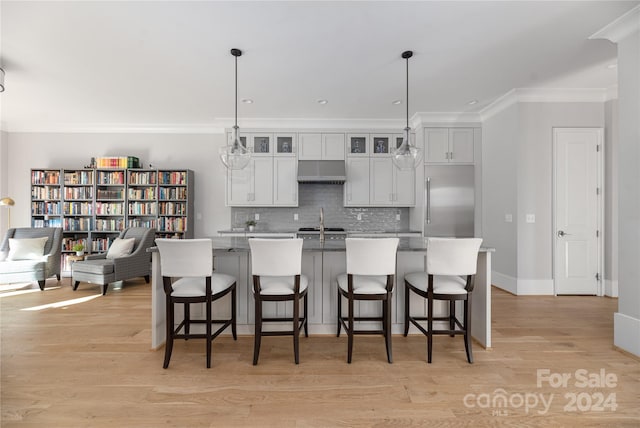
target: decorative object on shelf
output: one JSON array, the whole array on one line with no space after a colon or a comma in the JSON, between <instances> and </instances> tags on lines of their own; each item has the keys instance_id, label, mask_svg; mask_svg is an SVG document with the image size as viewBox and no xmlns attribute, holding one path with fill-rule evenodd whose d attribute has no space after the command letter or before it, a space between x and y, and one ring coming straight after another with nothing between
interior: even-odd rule
<instances>
[{"instance_id":1,"label":"decorative object on shelf","mask_svg":"<svg viewBox=\"0 0 640 428\"><path fill-rule=\"evenodd\" d=\"M408 61L413 55L413 51L406 51L402 53L402 58L406 59L406 126L404 129L403 139L401 145L392 151L392 159L397 168L404 170L414 169L419 165L422 160L422 150L411 143L409 122L408 101L409 94L408 83L409 79L408 74Z\"/></svg>"},{"instance_id":2,"label":"decorative object on shelf","mask_svg":"<svg viewBox=\"0 0 640 428\"><path fill-rule=\"evenodd\" d=\"M10 197L7 197L0 199L0 206L8 206L7 210L8 222L7 227L9 230L10 226L10 207L15 205L15 201L11 198Z\"/></svg>"},{"instance_id":3,"label":"decorative object on shelf","mask_svg":"<svg viewBox=\"0 0 640 428\"><path fill-rule=\"evenodd\" d=\"M1 68L0 69L0 92L4 92L5 89L4 82L5 71Z\"/></svg>"},{"instance_id":4,"label":"decorative object on shelf","mask_svg":"<svg viewBox=\"0 0 640 428\"><path fill-rule=\"evenodd\" d=\"M255 225L258 223L254 220L247 220L245 223L247 227L250 232L254 231L255 227Z\"/></svg>"},{"instance_id":5,"label":"decorative object on shelf","mask_svg":"<svg viewBox=\"0 0 640 428\"><path fill-rule=\"evenodd\" d=\"M72 246L72 250L75 251L76 255L79 256L83 256L84 254L84 245L80 243L76 243L76 244Z\"/></svg>"},{"instance_id":6,"label":"decorative object on shelf","mask_svg":"<svg viewBox=\"0 0 640 428\"><path fill-rule=\"evenodd\" d=\"M219 149L219 155L222 162L228 169L235 170L239 170L243 169L248 165L251 158L251 150L245 144L243 145L239 135L239 128L237 124L237 112L238 96L237 89L238 85L237 70L237 58L242 55L242 51L234 48L230 52L235 58L235 120L232 135L232 141L227 145Z\"/></svg>"}]
</instances>

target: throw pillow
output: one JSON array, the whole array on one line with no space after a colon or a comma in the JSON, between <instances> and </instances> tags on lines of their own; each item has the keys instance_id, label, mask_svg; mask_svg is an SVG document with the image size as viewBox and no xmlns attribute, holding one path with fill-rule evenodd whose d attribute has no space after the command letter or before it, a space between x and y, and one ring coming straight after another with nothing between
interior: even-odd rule
<instances>
[{"instance_id":1,"label":"throw pillow","mask_svg":"<svg viewBox=\"0 0 640 428\"><path fill-rule=\"evenodd\" d=\"M132 252L135 242L135 238L125 238L127 239L120 238L116 238L110 247L105 258L109 259L113 259L123 257L130 254Z\"/></svg>"},{"instance_id":2,"label":"throw pillow","mask_svg":"<svg viewBox=\"0 0 640 428\"><path fill-rule=\"evenodd\" d=\"M9 251L8 260L36 260L41 258L44 254L44 248L49 237L41 237L39 238L29 238L19 239L9 238Z\"/></svg>"}]
</instances>

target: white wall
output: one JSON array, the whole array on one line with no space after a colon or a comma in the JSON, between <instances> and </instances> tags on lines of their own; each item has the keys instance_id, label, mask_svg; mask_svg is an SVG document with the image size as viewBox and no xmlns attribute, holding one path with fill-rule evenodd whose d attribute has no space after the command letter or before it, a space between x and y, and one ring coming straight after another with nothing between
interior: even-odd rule
<instances>
[{"instance_id":1,"label":"white wall","mask_svg":"<svg viewBox=\"0 0 640 428\"><path fill-rule=\"evenodd\" d=\"M517 192L518 198L517 207L517 260L518 294L553 294L553 249L554 241L553 218L553 127L604 127L604 110L603 103L521 103L519 110L519 137L517 179ZM525 223L526 214L535 214L535 223Z\"/></svg>"},{"instance_id":2,"label":"white wall","mask_svg":"<svg viewBox=\"0 0 640 428\"><path fill-rule=\"evenodd\" d=\"M12 197L8 189L8 135L5 131L0 131L0 198L8 197ZM0 241L4 236L7 230L8 214L8 207L0 207Z\"/></svg>"},{"instance_id":3,"label":"white wall","mask_svg":"<svg viewBox=\"0 0 640 428\"><path fill-rule=\"evenodd\" d=\"M605 102L605 114L604 183L605 212L604 221L604 268L605 294L614 297L618 296L618 190L618 99Z\"/></svg>"},{"instance_id":4,"label":"white wall","mask_svg":"<svg viewBox=\"0 0 640 428\"><path fill-rule=\"evenodd\" d=\"M517 181L518 113L519 107L517 103L486 120L483 125L482 176L483 211L482 215L483 245L496 248L496 253L492 256L493 284L515 293L515 283L517 275L517 241L516 237L517 205L516 185ZM513 222L505 222L505 214L512 214Z\"/></svg>"},{"instance_id":5,"label":"white wall","mask_svg":"<svg viewBox=\"0 0 640 428\"><path fill-rule=\"evenodd\" d=\"M230 222L230 209L225 206L225 192L226 172L218 157L218 148L225 144L225 136L221 134L143 134L139 133L125 134L110 133L106 134L88 133L8 133L8 163L7 167L8 181L7 192L17 203L12 209L12 226L21 226L28 227L30 223L30 168L81 168L90 163L91 157L106 156L138 156L145 167L151 162L155 168L186 168L194 170L195 178L195 237L214 236L219 229L228 229ZM5 164L0 163L4 174Z\"/></svg>"},{"instance_id":6,"label":"white wall","mask_svg":"<svg viewBox=\"0 0 640 428\"><path fill-rule=\"evenodd\" d=\"M640 18L640 12L636 12L635 32L618 42L619 122L619 173L618 177L619 207L619 256L618 289L619 293L618 310L614 317L614 344L636 355L640 355L640 180Z\"/></svg>"}]
</instances>

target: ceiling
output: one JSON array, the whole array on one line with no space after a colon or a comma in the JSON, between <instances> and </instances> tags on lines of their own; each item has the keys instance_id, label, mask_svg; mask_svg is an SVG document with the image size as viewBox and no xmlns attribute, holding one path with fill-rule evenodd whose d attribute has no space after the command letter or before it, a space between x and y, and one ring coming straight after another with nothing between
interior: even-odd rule
<instances>
[{"instance_id":1,"label":"ceiling","mask_svg":"<svg viewBox=\"0 0 640 428\"><path fill-rule=\"evenodd\" d=\"M513 88L609 88L616 85L616 70L605 67L616 61L616 46L607 40L588 40L589 36L640 3L639 1L500 2L372 1L225 2L197 1L30 2L1 1L1 63L6 72L4 93L0 94L0 118L4 130L27 130L63 124L88 127L131 126L162 127L229 126L234 114L234 59L228 51L235 47L245 51L238 61L239 99L252 98L253 104L239 103L239 126L253 119L279 119L402 120L405 116L405 61L400 57L403 50L415 51L409 62L409 112L479 112ZM329 100L324 106L317 103L318 99Z\"/></svg>"}]
</instances>

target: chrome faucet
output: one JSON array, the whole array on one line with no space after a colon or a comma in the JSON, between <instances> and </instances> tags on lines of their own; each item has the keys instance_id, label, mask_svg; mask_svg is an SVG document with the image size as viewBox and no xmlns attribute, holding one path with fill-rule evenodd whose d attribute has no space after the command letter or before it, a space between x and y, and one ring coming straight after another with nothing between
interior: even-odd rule
<instances>
[{"instance_id":1,"label":"chrome faucet","mask_svg":"<svg viewBox=\"0 0 640 428\"><path fill-rule=\"evenodd\" d=\"M324 227L324 216L323 207L321 207L320 212L320 224L319 228L320 232L320 241L324 241L325 238L324 233L325 232Z\"/></svg>"}]
</instances>

